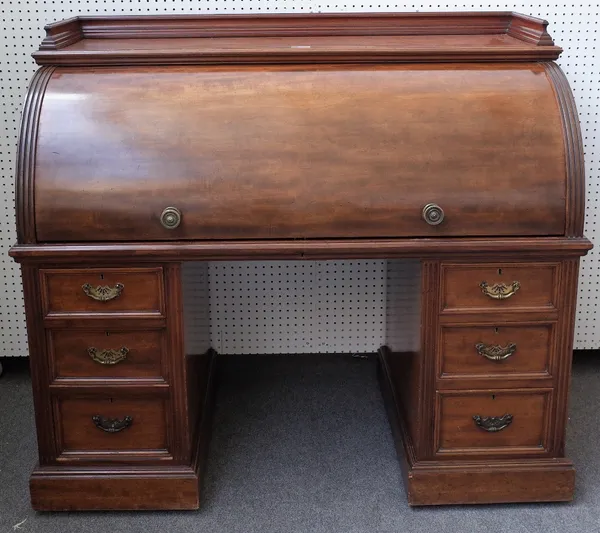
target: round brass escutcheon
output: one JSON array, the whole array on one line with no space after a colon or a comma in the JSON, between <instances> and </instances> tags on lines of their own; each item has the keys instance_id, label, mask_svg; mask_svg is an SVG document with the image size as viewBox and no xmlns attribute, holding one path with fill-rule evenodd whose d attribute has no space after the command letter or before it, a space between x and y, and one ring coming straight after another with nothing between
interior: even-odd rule
<instances>
[{"instance_id":1,"label":"round brass escutcheon","mask_svg":"<svg viewBox=\"0 0 600 533\"><path fill-rule=\"evenodd\" d=\"M444 219L444 212L442 208L438 205L434 203L429 203L423 208L422 213L422 217L428 224L433 226L438 225L442 223Z\"/></svg>"},{"instance_id":2,"label":"round brass escutcheon","mask_svg":"<svg viewBox=\"0 0 600 533\"><path fill-rule=\"evenodd\" d=\"M175 229L180 225L181 221L182 215L180 210L174 207L166 207L163 211L160 218L161 223L165 229Z\"/></svg>"}]
</instances>

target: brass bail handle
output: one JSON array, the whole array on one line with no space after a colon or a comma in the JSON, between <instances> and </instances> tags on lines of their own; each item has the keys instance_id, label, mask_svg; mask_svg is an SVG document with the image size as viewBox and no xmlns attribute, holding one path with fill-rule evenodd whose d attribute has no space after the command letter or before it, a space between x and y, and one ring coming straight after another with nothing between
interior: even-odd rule
<instances>
[{"instance_id":1,"label":"brass bail handle","mask_svg":"<svg viewBox=\"0 0 600 533\"><path fill-rule=\"evenodd\" d=\"M104 285L93 286L86 282L82 287L83 292L91 299L102 302L106 302L119 297L124 289L124 285L121 283L116 283L113 287Z\"/></svg>"},{"instance_id":2,"label":"brass bail handle","mask_svg":"<svg viewBox=\"0 0 600 533\"><path fill-rule=\"evenodd\" d=\"M505 346L491 344L487 345L483 343L478 343L474 346L478 354L491 361L498 362L504 361L513 355L517 349L517 345L514 343L509 343Z\"/></svg>"},{"instance_id":3,"label":"brass bail handle","mask_svg":"<svg viewBox=\"0 0 600 533\"><path fill-rule=\"evenodd\" d=\"M92 360L100 364L110 366L117 364L126 359L129 352L129 350L126 346L119 349L104 349L100 350L94 347L89 347L87 351Z\"/></svg>"},{"instance_id":4,"label":"brass bail handle","mask_svg":"<svg viewBox=\"0 0 600 533\"><path fill-rule=\"evenodd\" d=\"M126 416L122 419L114 418L107 418L100 415L92 415L92 420L95 425L98 429L103 431L107 433L117 433L124 430L128 428L132 425L133 421L133 416Z\"/></svg>"},{"instance_id":5,"label":"brass bail handle","mask_svg":"<svg viewBox=\"0 0 600 533\"><path fill-rule=\"evenodd\" d=\"M487 432L493 433L501 431L507 428L513 421L513 415L508 413L504 415L499 417L491 416L487 417L478 415L473 415L473 420L476 426Z\"/></svg>"},{"instance_id":6,"label":"brass bail handle","mask_svg":"<svg viewBox=\"0 0 600 533\"><path fill-rule=\"evenodd\" d=\"M521 287L520 281L513 281L512 283L508 284L502 282L489 285L486 281L482 281L479 285L483 293L491 299L502 300L512 297Z\"/></svg>"}]
</instances>

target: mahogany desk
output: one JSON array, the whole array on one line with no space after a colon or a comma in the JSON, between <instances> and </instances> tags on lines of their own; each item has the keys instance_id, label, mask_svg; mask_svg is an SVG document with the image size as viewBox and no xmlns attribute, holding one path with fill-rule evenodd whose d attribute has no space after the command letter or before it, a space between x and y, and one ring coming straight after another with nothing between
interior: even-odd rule
<instances>
[{"instance_id":1,"label":"mahogany desk","mask_svg":"<svg viewBox=\"0 0 600 533\"><path fill-rule=\"evenodd\" d=\"M390 343L380 348L381 383L405 471L409 502L414 505L569 500L574 494L574 469L564 450L579 258L592 246L583 236L584 178L581 137L574 102L566 78L554 61L561 52L546 32L547 22L514 13L114 17L79 17L50 25L35 58L39 65L24 104L17 170L18 243L9 252L22 266L40 459L31 477L32 505L39 510L124 509L190 509L198 507L202 467L209 437L215 351L184 353L181 270L182 262L236 259L414 258L420 262L416 350L407 353Z\"/></svg>"}]
</instances>

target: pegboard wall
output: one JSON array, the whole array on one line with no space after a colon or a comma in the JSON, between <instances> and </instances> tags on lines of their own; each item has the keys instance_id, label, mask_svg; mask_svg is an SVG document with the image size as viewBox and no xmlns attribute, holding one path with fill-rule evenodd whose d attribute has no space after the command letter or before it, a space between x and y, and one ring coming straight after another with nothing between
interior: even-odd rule
<instances>
[{"instance_id":1,"label":"pegboard wall","mask_svg":"<svg viewBox=\"0 0 600 533\"><path fill-rule=\"evenodd\" d=\"M3 0L0 5L2 23L0 57L1 133L0 138L0 290L0 356L27 356L26 332L19 270L6 253L16 238L14 219L14 172L17 134L21 105L27 85L36 68L30 56L44 36L43 27L46 23L80 14L238 13L261 12L477 11L513 10L550 20L550 34L565 51L559 61L569 80L577 102L583 133L587 181L586 235L595 242L600 229L600 151L597 144L598 106L600 99L600 71L596 54L600 16L600 3L565 4L493 3L396 4L384 1L373 3L326 3L308 0L291 1L247 0L69 0L39 1ZM392 290L396 281L406 279L405 275L395 273L395 265L380 261L305 263L215 263L208 266L196 265L185 271L187 285L197 283L199 278L208 282L208 291L196 287L198 300L203 306L194 323L185 325L196 335L194 342L205 342L210 337L214 347L225 353L238 351L275 353L318 351L373 351L385 334L385 290ZM600 251L595 249L583 260L580 278L575 343L577 349L600 349L600 328L596 327L600 289Z\"/></svg>"},{"instance_id":2,"label":"pegboard wall","mask_svg":"<svg viewBox=\"0 0 600 533\"><path fill-rule=\"evenodd\" d=\"M320 261L216 262L208 264L193 262L184 264L183 273L186 349L188 354L205 352L208 324L196 310L206 309L207 291L210 314L209 329L210 345L220 353L229 354L373 352L385 342L385 327L387 284L386 262L374 260L357 260L353 261ZM405 285L419 286L418 270L416 276L414 269L404 268L392 279L395 285L405 280ZM408 309L408 315L416 315L417 306ZM208 292L206 281L208 275Z\"/></svg>"}]
</instances>

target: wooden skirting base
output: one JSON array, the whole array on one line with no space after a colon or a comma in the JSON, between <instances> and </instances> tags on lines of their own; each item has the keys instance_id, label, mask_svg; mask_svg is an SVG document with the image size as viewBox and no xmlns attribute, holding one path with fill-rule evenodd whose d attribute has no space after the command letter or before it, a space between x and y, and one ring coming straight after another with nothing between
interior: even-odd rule
<instances>
[{"instance_id":1,"label":"wooden skirting base","mask_svg":"<svg viewBox=\"0 0 600 533\"><path fill-rule=\"evenodd\" d=\"M415 448L404 420L399 391L395 390L386 359L391 354L382 349L379 353L379 380L403 473L409 504L415 506L457 504L483 504L500 503L568 501L573 500L575 476L575 472L571 462L565 458L474 461L417 461L415 454Z\"/></svg>"},{"instance_id":2,"label":"wooden skirting base","mask_svg":"<svg viewBox=\"0 0 600 533\"><path fill-rule=\"evenodd\" d=\"M548 461L540 461L541 464L510 462L506 461L496 464L429 466L420 464L408 466L405 478L409 505L480 504L524 502L539 502L570 501L573 497L575 474L572 464L566 459L557 459Z\"/></svg>"},{"instance_id":3,"label":"wooden skirting base","mask_svg":"<svg viewBox=\"0 0 600 533\"><path fill-rule=\"evenodd\" d=\"M81 468L68 470L52 468L38 468L34 470L30 480L31 503L33 508L38 511L110 510L138 510L197 509L199 505L199 476L190 466L186 469L163 468L130 470L126 473L99 471Z\"/></svg>"}]
</instances>

